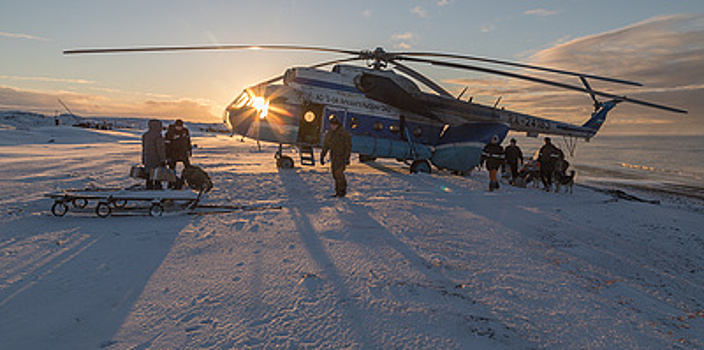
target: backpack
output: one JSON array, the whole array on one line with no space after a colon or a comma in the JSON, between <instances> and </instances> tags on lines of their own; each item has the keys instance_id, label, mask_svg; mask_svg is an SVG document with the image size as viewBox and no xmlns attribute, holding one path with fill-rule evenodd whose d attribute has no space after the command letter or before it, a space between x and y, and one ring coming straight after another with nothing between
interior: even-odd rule
<instances>
[{"instance_id":1,"label":"backpack","mask_svg":"<svg viewBox=\"0 0 704 350\"><path fill-rule=\"evenodd\" d=\"M185 168L182 173L183 180L187 183L190 188L199 191L208 192L213 188L213 184L211 179L207 173L201 168L197 166L192 165Z\"/></svg>"}]
</instances>

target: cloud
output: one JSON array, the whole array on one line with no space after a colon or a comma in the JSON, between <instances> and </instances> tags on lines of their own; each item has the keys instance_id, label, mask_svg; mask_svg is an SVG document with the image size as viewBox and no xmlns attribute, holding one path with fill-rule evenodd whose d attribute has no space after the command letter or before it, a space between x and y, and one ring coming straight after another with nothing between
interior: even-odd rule
<instances>
[{"instance_id":1,"label":"cloud","mask_svg":"<svg viewBox=\"0 0 704 350\"><path fill-rule=\"evenodd\" d=\"M451 2L448 0L440 0L438 1L437 1L436 5L442 7L442 6L446 6L450 4Z\"/></svg>"},{"instance_id":2,"label":"cloud","mask_svg":"<svg viewBox=\"0 0 704 350\"><path fill-rule=\"evenodd\" d=\"M493 25L489 24L485 25L482 25L480 29L480 30L482 33L486 33L490 32L494 29Z\"/></svg>"},{"instance_id":3,"label":"cloud","mask_svg":"<svg viewBox=\"0 0 704 350\"><path fill-rule=\"evenodd\" d=\"M412 13L422 18L426 18L428 16L426 11L420 6L417 6L412 9L411 8L411 13Z\"/></svg>"},{"instance_id":4,"label":"cloud","mask_svg":"<svg viewBox=\"0 0 704 350\"><path fill-rule=\"evenodd\" d=\"M366 9L362 11L362 16L368 19L371 18L372 14L372 11L368 9Z\"/></svg>"},{"instance_id":5,"label":"cloud","mask_svg":"<svg viewBox=\"0 0 704 350\"><path fill-rule=\"evenodd\" d=\"M607 131L612 124L615 129L637 126L642 131L704 133L704 73L704 15L671 15L651 18L619 29L569 40L533 54L526 60L532 64L617 78L644 83L642 88L590 80L592 87L597 90L688 110L688 116L626 103L620 104L607 120ZM570 122L584 121L592 110L589 95L522 81L486 77L481 79L455 79L448 82L462 86L470 85L469 92L490 100L499 95L504 95L502 105L518 111ZM575 78L531 71L515 71L518 73L541 77L580 86L580 81Z\"/></svg>"},{"instance_id":6,"label":"cloud","mask_svg":"<svg viewBox=\"0 0 704 350\"><path fill-rule=\"evenodd\" d=\"M417 36L410 32L404 33L391 35L391 39L394 43L394 47L398 49L398 48L403 49L408 49L412 47L414 43L418 40Z\"/></svg>"},{"instance_id":7,"label":"cloud","mask_svg":"<svg viewBox=\"0 0 704 350\"><path fill-rule=\"evenodd\" d=\"M0 75L0 80L30 81L53 82L69 83L76 84L92 84L96 82L82 79L52 78L54 77L30 77L16 76Z\"/></svg>"},{"instance_id":8,"label":"cloud","mask_svg":"<svg viewBox=\"0 0 704 350\"><path fill-rule=\"evenodd\" d=\"M4 32L0 31L0 36L21 39L35 40L42 41L48 41L48 39L30 35L29 34L15 33Z\"/></svg>"},{"instance_id":9,"label":"cloud","mask_svg":"<svg viewBox=\"0 0 704 350\"><path fill-rule=\"evenodd\" d=\"M553 11L545 9L539 8L535 9L524 11L525 16L526 15L534 15L543 17L555 15L559 13L558 11Z\"/></svg>"},{"instance_id":10,"label":"cloud","mask_svg":"<svg viewBox=\"0 0 704 350\"><path fill-rule=\"evenodd\" d=\"M414 36L411 32L407 32L405 33L392 35L392 40L410 40L414 38Z\"/></svg>"},{"instance_id":11,"label":"cloud","mask_svg":"<svg viewBox=\"0 0 704 350\"><path fill-rule=\"evenodd\" d=\"M103 95L77 93L73 92L49 92L37 91L5 86L0 86L0 110L18 110L49 114L62 109L58 101L60 99L69 106L74 113L85 116L147 117L168 118L178 117L185 120L214 122L218 122L220 118L212 113L212 105L206 101L199 101L188 99L159 100L151 98L136 101L128 100L120 100Z\"/></svg>"}]
</instances>

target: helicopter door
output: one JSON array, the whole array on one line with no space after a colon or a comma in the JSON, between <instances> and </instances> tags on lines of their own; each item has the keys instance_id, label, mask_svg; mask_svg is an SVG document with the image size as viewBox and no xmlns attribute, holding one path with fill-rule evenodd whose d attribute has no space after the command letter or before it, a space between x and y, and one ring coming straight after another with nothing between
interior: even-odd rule
<instances>
[{"instance_id":1,"label":"helicopter door","mask_svg":"<svg viewBox=\"0 0 704 350\"><path fill-rule=\"evenodd\" d=\"M305 104L301 110L301 114L299 124L299 130L297 140L298 143L317 145L320 141L322 122L323 105L317 104Z\"/></svg>"}]
</instances>

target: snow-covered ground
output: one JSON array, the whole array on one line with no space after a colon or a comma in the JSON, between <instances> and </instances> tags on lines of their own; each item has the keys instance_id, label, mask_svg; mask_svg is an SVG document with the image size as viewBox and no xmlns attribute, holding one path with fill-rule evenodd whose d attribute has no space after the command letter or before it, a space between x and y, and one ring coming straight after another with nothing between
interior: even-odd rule
<instances>
[{"instance_id":1,"label":"snow-covered ground","mask_svg":"<svg viewBox=\"0 0 704 350\"><path fill-rule=\"evenodd\" d=\"M203 202L210 204L281 205L281 209L231 212L211 215L117 216L104 219L71 211L64 217L51 216L52 201L42 195L62 188L127 187L137 182L127 176L131 165L139 163L139 130L104 131L57 126L19 128L5 126L0 131L0 349L54 349L333 348L378 349L400 348L487 349L557 348L570 349L623 349L704 348L704 212L700 204L663 201L659 204L629 201L577 185L572 195L503 186L498 192L486 192L488 181L484 171L460 177L444 173L409 175L404 165L387 159L364 165L354 161L347 172L351 191L346 199L330 198L333 183L326 166L277 170L273 160L274 145L265 144L259 152L254 142L215 134L194 133L194 162L208 170L216 186Z\"/></svg>"}]
</instances>

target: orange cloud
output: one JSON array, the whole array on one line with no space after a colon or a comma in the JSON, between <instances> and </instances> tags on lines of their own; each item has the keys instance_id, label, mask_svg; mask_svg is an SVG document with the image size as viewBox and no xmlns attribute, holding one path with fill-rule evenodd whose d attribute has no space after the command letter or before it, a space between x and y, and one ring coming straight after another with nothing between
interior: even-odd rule
<instances>
[{"instance_id":1,"label":"orange cloud","mask_svg":"<svg viewBox=\"0 0 704 350\"><path fill-rule=\"evenodd\" d=\"M0 110L15 110L28 111L47 114L52 114L58 111L63 113L63 109L57 100L60 99L66 103L73 113L83 116L151 117L168 119L177 117L185 120L207 122L221 122L220 117L212 113L212 109L209 104L187 99L169 100L156 100L152 99L134 102L128 101L120 101L101 95L85 94L70 92L50 92L36 91L4 86L0 86Z\"/></svg>"},{"instance_id":2,"label":"orange cloud","mask_svg":"<svg viewBox=\"0 0 704 350\"><path fill-rule=\"evenodd\" d=\"M567 41L536 53L526 60L531 64L643 82L644 87L634 87L595 81L589 81L594 89L689 110L686 116L626 103L619 105L607 120L605 130L625 128L638 126L637 130L670 133L682 132L704 134L704 75L704 15L672 15L652 18L620 29ZM568 91L523 81L488 77L480 79L454 79L445 81L457 85L455 91L469 85L468 93L495 100L497 96L503 96L502 105L521 112L573 122L583 121L592 110L590 97L586 94ZM535 76L581 86L578 78L538 73L524 70L517 73Z\"/></svg>"}]
</instances>

